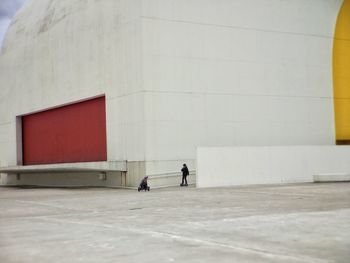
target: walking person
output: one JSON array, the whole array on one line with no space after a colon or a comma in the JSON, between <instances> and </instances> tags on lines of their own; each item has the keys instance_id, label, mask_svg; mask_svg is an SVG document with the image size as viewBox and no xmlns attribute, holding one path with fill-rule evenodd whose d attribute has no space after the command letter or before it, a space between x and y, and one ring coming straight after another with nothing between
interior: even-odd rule
<instances>
[{"instance_id":1,"label":"walking person","mask_svg":"<svg viewBox=\"0 0 350 263\"><path fill-rule=\"evenodd\" d=\"M183 166L181 170L182 174L182 184L181 182L180 186L188 186L187 179L188 174L189 176L189 171L187 165L185 164L183 164Z\"/></svg>"}]
</instances>

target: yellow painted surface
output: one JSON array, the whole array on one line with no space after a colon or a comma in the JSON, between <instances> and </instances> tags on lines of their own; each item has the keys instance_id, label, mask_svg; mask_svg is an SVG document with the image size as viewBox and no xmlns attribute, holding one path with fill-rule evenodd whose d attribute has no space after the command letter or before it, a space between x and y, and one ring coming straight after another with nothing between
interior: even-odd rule
<instances>
[{"instance_id":1,"label":"yellow painted surface","mask_svg":"<svg viewBox=\"0 0 350 263\"><path fill-rule=\"evenodd\" d=\"M344 0L343 4L340 10L337 20L334 38L333 55L333 75L334 97L335 120L336 136L336 140L350 140L350 0Z\"/></svg>"}]
</instances>

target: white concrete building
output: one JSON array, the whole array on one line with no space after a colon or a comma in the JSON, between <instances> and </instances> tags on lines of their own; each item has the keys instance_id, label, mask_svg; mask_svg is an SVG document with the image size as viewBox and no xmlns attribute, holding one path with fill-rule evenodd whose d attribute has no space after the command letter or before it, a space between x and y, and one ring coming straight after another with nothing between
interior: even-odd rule
<instances>
[{"instance_id":1,"label":"white concrete building","mask_svg":"<svg viewBox=\"0 0 350 263\"><path fill-rule=\"evenodd\" d=\"M12 22L6 37L0 58L0 165L3 171L2 184L135 186L143 176L148 175L153 186L177 184L182 163L186 162L193 174L195 169L196 147L201 146L265 146L288 145L335 145L332 72L332 56L334 29L341 4L341 0L153 0L28 0ZM105 96L107 158L101 162L54 163L23 165L23 149L21 133L21 116L98 97Z\"/></svg>"}]
</instances>

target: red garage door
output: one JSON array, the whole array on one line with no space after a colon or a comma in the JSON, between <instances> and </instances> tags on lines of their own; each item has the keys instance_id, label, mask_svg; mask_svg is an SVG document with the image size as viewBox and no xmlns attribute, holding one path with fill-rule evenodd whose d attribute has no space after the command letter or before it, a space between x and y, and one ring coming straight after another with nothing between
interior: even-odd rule
<instances>
[{"instance_id":1,"label":"red garage door","mask_svg":"<svg viewBox=\"0 0 350 263\"><path fill-rule=\"evenodd\" d=\"M105 96L41 112L28 115L22 117L22 129L23 163L25 165L41 164L64 163L79 162L102 161L106 161L107 157L106 140Z\"/></svg>"}]
</instances>

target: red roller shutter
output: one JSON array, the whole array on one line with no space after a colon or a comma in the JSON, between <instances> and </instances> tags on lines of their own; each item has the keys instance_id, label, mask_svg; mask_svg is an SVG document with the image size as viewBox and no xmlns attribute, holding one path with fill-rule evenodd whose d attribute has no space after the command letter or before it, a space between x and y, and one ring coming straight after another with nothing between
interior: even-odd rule
<instances>
[{"instance_id":1,"label":"red roller shutter","mask_svg":"<svg viewBox=\"0 0 350 263\"><path fill-rule=\"evenodd\" d=\"M107 161L105 102L105 96L97 98L41 112L28 115L22 117L22 131L23 163L25 165L44 164L61 163L103 161Z\"/></svg>"}]
</instances>

